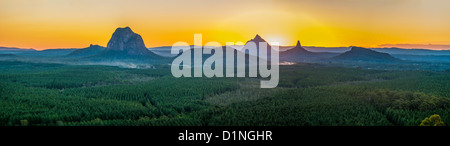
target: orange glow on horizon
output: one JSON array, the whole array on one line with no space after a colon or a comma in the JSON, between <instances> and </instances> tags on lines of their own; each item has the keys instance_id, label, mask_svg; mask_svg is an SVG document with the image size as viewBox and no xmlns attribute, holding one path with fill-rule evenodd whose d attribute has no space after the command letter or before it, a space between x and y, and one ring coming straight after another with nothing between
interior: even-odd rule
<instances>
[{"instance_id":1,"label":"orange glow on horizon","mask_svg":"<svg viewBox=\"0 0 450 146\"><path fill-rule=\"evenodd\" d=\"M302 1L280 0L219 0L215 1L203 0L152 0L148 1L106 0L1 0L0 5L0 46L11 47L42 49L60 48L83 48L95 43L105 47L115 29L119 27L129 26L132 30L142 36L147 47L170 46L176 42L183 41L193 45L193 34L202 33L204 44L215 40L223 45L227 42L246 42L258 34L269 42L278 42L282 45L294 45L298 39L305 46L340 47L350 46L375 47L384 44L450 44L450 17L445 14L450 14L450 1L444 0L340 0L306 0Z\"/></svg>"}]
</instances>

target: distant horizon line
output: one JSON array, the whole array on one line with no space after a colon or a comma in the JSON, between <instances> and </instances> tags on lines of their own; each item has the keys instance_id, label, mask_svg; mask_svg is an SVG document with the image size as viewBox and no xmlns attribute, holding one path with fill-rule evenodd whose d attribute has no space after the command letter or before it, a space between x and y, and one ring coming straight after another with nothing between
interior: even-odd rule
<instances>
[{"instance_id":1,"label":"distant horizon line","mask_svg":"<svg viewBox=\"0 0 450 146\"><path fill-rule=\"evenodd\" d=\"M384 44L376 45L379 47L362 47L365 48L391 48L410 49L417 49L432 50L436 51L445 50L450 50L450 44L413 44L403 43L400 43L396 44ZM83 49L88 47L92 45L98 45L96 46L107 47L102 45L94 44L90 44L89 46L80 48L75 47L73 48L49 48L43 49L27 48L4 46L0 46L0 48L10 48L26 50L36 50L38 51L56 49ZM326 48L344 48L353 47L351 46L335 46L331 47L319 46L314 46L302 45L302 47L307 47ZM147 49L165 47L172 47L168 45L162 45L164 46L146 47ZM280 47L295 47L295 45L280 45ZM234 46L245 46L243 45L231 45ZM196 46L194 45L188 45L191 46ZM358 46L356 47L360 47L362 46Z\"/></svg>"}]
</instances>

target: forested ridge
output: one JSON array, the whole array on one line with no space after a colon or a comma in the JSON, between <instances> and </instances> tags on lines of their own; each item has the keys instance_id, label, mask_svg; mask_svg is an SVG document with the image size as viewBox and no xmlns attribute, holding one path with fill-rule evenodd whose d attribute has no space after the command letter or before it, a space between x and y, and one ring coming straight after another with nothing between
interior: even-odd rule
<instances>
[{"instance_id":1,"label":"forested ridge","mask_svg":"<svg viewBox=\"0 0 450 146\"><path fill-rule=\"evenodd\" d=\"M450 71L403 71L369 70L357 68L346 68L312 64L300 64L280 67L280 82L278 87L273 89L260 89L258 78L172 78L169 67L154 69L131 69L107 66L71 65L13 62L0 62L0 125L9 126L77 126L81 125L140 126L214 126L221 125L240 126L244 125L255 126L419 126L424 119L437 113L445 125L450 121Z\"/></svg>"}]
</instances>

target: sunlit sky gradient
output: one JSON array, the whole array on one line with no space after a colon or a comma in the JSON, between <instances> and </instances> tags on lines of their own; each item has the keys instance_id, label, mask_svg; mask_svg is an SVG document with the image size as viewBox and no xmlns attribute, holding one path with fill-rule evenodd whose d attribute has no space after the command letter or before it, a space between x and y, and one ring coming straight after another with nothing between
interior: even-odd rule
<instances>
[{"instance_id":1,"label":"sunlit sky gradient","mask_svg":"<svg viewBox=\"0 0 450 146\"><path fill-rule=\"evenodd\" d=\"M193 33L203 33L203 43L210 41L217 41L225 46L225 42L245 42L259 34L268 41L278 41L282 45L294 45L298 39L306 46L352 46L375 47L382 44L450 44L450 0L444 0L245 0L100 0L0 0L0 46L42 49L55 48L79 48L86 47L90 44L106 45L115 28L129 26L142 36L147 47L170 46L177 41L185 41L193 45Z\"/></svg>"}]
</instances>

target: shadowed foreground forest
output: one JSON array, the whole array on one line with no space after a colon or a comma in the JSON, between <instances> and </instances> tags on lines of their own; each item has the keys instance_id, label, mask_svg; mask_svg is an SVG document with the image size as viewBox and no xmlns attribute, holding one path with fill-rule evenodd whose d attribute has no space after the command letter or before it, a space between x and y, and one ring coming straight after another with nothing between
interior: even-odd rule
<instances>
[{"instance_id":1,"label":"shadowed foreground forest","mask_svg":"<svg viewBox=\"0 0 450 146\"><path fill-rule=\"evenodd\" d=\"M313 64L298 64L287 66L280 66L280 81L278 87L273 89L261 89L259 78L173 78L169 67L156 69L133 69L105 66L83 66L37 63L9 62L4 60L0 65L0 125L7 126L245 126L384 126L419 126L427 117L437 114L445 126L450 122L450 71L392 71L337 67Z\"/></svg>"}]
</instances>

